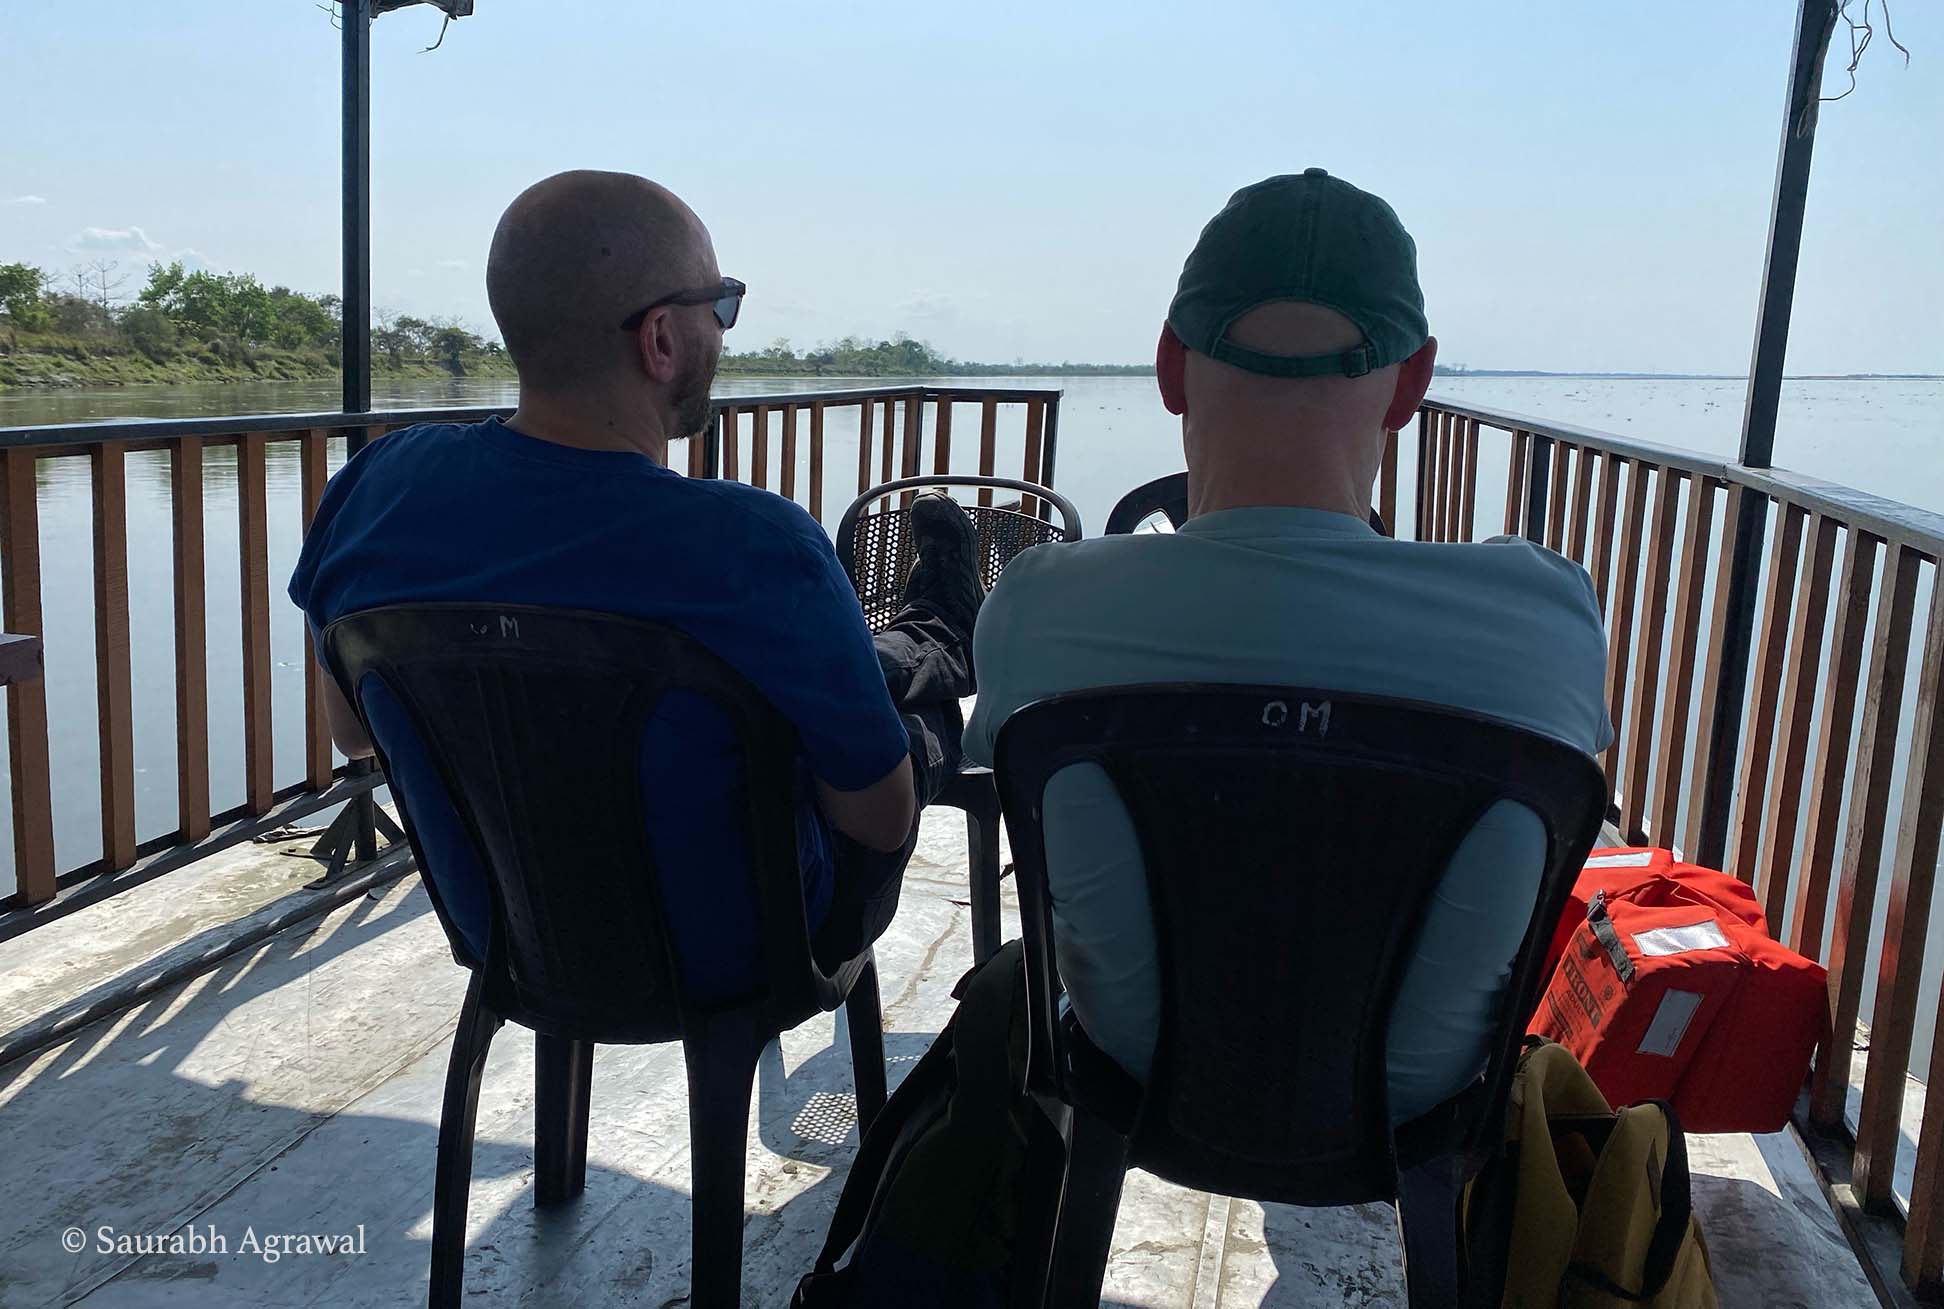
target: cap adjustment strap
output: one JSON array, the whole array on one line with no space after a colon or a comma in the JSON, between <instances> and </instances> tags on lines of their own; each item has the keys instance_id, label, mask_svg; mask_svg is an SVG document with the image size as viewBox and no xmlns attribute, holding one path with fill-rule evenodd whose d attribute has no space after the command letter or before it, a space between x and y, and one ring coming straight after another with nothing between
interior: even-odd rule
<instances>
[{"instance_id":1,"label":"cap adjustment strap","mask_svg":"<svg viewBox=\"0 0 1944 1309\"><path fill-rule=\"evenodd\" d=\"M1367 340L1356 348L1339 353L1305 356L1288 356L1263 353L1236 344L1226 339L1217 339L1208 352L1212 358L1253 373L1282 378L1303 378L1337 375L1353 378L1365 376L1378 366L1376 347Z\"/></svg>"}]
</instances>

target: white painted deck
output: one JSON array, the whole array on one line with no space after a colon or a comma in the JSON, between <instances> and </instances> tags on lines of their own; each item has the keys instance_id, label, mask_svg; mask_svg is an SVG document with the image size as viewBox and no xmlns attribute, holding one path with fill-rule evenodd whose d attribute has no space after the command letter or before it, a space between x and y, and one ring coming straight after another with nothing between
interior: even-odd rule
<instances>
[{"instance_id":1,"label":"white painted deck","mask_svg":"<svg viewBox=\"0 0 1944 1309\"><path fill-rule=\"evenodd\" d=\"M0 1306L392 1306L424 1302L436 1125L446 1053L463 986L415 876L303 924L135 1007L0 1069ZM531 1208L532 1038L511 1027L496 1041L481 1100L466 1284L477 1303L666 1306L685 1300L689 1241L684 1080L677 1047L603 1047L596 1060L587 1194L575 1204L543 1214ZM1308 1211L1207 1197L1138 1173L1129 1180L1103 1303L1155 1309L1402 1304L1392 1213L1385 1207ZM0 1034L121 978L149 973L170 944L272 903L317 872L292 846L235 849L0 947ZM842 1026L823 1016L788 1034L762 1071L747 1162L746 1306L782 1306L818 1248L855 1142ZM1724 1305L1847 1306L1874 1303L1792 1136L1692 1138L1697 1197ZM931 814L897 922L879 948L893 1081L925 1049L951 1010L950 989L971 960L959 815ZM102 1250L102 1227L116 1236L215 1234L227 1250L149 1255ZM351 1254L289 1254L271 1262L246 1241L306 1232L363 1235ZM79 1252L62 1248L67 1228L81 1229Z\"/></svg>"}]
</instances>

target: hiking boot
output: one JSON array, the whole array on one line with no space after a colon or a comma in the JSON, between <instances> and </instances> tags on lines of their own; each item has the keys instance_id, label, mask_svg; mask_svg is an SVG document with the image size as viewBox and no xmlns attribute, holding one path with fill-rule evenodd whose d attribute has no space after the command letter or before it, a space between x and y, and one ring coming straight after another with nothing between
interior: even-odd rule
<instances>
[{"instance_id":1,"label":"hiking boot","mask_svg":"<svg viewBox=\"0 0 1944 1309\"><path fill-rule=\"evenodd\" d=\"M969 647L978 612L985 596L980 570L980 546L978 534L968 515L948 494L933 492L915 498L910 514L911 530L917 558L907 578L903 602L928 608L954 628Z\"/></svg>"}]
</instances>

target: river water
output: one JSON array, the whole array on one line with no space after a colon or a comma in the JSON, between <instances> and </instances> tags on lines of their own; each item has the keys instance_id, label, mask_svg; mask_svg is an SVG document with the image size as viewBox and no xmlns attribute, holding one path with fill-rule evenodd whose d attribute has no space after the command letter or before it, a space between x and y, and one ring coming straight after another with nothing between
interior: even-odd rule
<instances>
[{"instance_id":1,"label":"river water","mask_svg":"<svg viewBox=\"0 0 1944 1309\"><path fill-rule=\"evenodd\" d=\"M100 854L88 461L56 458L40 463L44 620L58 867L72 868ZM1785 385L1776 448L1779 465L1944 513L1944 380L1802 380ZM138 830L145 839L175 826L170 486L165 452L129 456L128 496ZM1438 380L1434 396L1726 456L1737 448L1744 385L1741 381L1577 378L1454 378ZM1037 378L935 379L950 386L1061 387L1057 484L1077 505L1091 533L1123 490L1181 467L1178 423L1161 409L1151 377ZM240 627L234 451L208 450L205 468L211 797L217 811L243 802ZM335 381L0 393L0 427L105 419L335 410L340 399ZM284 784L302 777L304 644L301 618L280 590L299 551L298 467L291 443L272 443L268 451L276 776ZM374 408L514 403L511 382L457 379L377 385ZM830 415L824 521L833 524L856 485L856 412L845 408ZM1504 501L1504 438L1486 434L1478 487L1480 534L1496 530ZM734 379L718 384L720 396L862 387L857 379ZM960 408L955 427L955 467L976 453L975 410ZM1015 415L1001 424L1000 471L1018 468L1021 424ZM11 889L11 834L0 811L0 893ZM1406 489L1415 475L1415 441L1406 437L1400 474ZM1934 996L1944 948L1927 959L1925 993ZM1927 1052L1931 1023L1919 1022L1919 1057Z\"/></svg>"}]
</instances>

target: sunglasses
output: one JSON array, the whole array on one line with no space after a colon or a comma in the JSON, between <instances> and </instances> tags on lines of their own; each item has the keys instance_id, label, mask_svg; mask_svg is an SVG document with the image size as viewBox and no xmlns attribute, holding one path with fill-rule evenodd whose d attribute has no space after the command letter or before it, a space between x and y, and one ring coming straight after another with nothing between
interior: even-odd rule
<instances>
[{"instance_id":1,"label":"sunglasses","mask_svg":"<svg viewBox=\"0 0 1944 1309\"><path fill-rule=\"evenodd\" d=\"M715 317L724 331L731 329L737 321L742 300L747 290L746 284L736 279L724 277L718 286L677 292L659 299L631 315L620 324L621 331L638 331L649 313L660 307L711 304Z\"/></svg>"}]
</instances>

